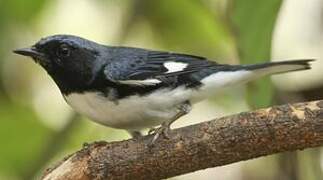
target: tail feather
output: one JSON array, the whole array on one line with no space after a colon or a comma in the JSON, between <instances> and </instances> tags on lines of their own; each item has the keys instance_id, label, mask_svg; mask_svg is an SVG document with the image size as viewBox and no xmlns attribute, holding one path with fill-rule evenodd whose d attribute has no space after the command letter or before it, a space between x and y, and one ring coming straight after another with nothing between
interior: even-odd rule
<instances>
[{"instance_id":1,"label":"tail feather","mask_svg":"<svg viewBox=\"0 0 323 180\"><path fill-rule=\"evenodd\" d=\"M311 69L311 64L309 63L315 60L313 59L305 59L301 60L292 60L276 62L272 62L260 64L248 65L232 65L234 66L229 65L223 66L228 69L220 71L218 70L214 73L204 78L200 81L205 85L202 89L201 97L207 96L210 92L214 92L215 90L219 91L221 89L232 85L244 83L261 77L265 75L275 74L288 72L295 71Z\"/></svg>"},{"instance_id":2,"label":"tail feather","mask_svg":"<svg viewBox=\"0 0 323 180\"><path fill-rule=\"evenodd\" d=\"M296 71L311 69L311 64L309 63L314 61L314 59L302 59L300 60L291 60L275 62L264 63L260 64L248 65L245 66L246 70L250 70L260 72L258 73L263 73L264 75L269 74L276 74L289 72Z\"/></svg>"}]
</instances>

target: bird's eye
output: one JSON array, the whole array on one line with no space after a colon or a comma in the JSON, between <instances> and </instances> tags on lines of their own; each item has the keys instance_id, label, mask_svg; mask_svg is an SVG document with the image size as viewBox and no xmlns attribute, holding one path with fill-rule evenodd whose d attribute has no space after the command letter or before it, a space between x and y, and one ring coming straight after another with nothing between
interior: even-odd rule
<instances>
[{"instance_id":1,"label":"bird's eye","mask_svg":"<svg viewBox=\"0 0 323 180\"><path fill-rule=\"evenodd\" d=\"M71 51L68 45L64 44L62 44L57 50L57 56L61 58L65 58L70 56L71 52Z\"/></svg>"}]
</instances>

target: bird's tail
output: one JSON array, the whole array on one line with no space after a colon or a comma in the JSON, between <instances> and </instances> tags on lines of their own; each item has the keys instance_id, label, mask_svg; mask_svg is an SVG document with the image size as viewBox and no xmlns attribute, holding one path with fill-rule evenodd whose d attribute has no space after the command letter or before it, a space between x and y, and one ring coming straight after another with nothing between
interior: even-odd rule
<instances>
[{"instance_id":1,"label":"bird's tail","mask_svg":"<svg viewBox=\"0 0 323 180\"><path fill-rule=\"evenodd\" d=\"M313 59L301 59L299 60L289 60L285 61L273 62L258 64L248 65L244 65L245 70L250 70L256 72L257 72L258 75L263 75L276 74L289 72L296 71L311 69L311 64L309 63L315 60Z\"/></svg>"},{"instance_id":2,"label":"bird's tail","mask_svg":"<svg viewBox=\"0 0 323 180\"><path fill-rule=\"evenodd\" d=\"M302 60L291 60L285 61L264 63L260 64L244 65L227 65L223 66L225 70L220 71L216 68L216 72L202 79L202 83L206 86L203 86L201 96L197 96L197 101L204 98L211 94L208 92L214 92L215 89L217 92L221 89L232 85L241 84L258 78L267 75L282 73L294 71L304 70L311 69L311 65L310 63L314 59L304 59Z\"/></svg>"}]
</instances>

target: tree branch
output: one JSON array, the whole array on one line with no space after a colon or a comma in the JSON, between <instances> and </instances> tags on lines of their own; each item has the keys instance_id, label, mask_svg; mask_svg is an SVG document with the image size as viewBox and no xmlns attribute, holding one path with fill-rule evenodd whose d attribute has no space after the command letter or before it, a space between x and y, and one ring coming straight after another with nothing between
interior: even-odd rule
<instances>
[{"instance_id":1,"label":"tree branch","mask_svg":"<svg viewBox=\"0 0 323 180\"><path fill-rule=\"evenodd\" d=\"M323 100L304 103L300 103L289 105L275 106L270 108L257 110L252 112L246 112L221 118L206 122L173 130L170 133L170 139L159 138L153 148L148 148L146 145L152 137L146 136L139 140L132 139L119 142L96 142L86 146L82 149L66 158L56 166L46 171L42 179L51 180L71 179L76 180L103 179L161 179L175 176L191 172L202 169L224 165L244 160L286 151L291 151L323 145Z\"/></svg>"}]
</instances>

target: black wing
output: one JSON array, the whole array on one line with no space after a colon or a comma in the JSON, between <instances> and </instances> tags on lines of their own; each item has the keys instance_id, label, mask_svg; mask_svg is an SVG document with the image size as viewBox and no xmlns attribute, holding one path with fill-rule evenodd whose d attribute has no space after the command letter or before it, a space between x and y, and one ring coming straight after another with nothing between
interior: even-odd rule
<instances>
[{"instance_id":1,"label":"black wing","mask_svg":"<svg viewBox=\"0 0 323 180\"><path fill-rule=\"evenodd\" d=\"M209 68L222 65L206 60L206 58L192 55L146 50L131 48L123 48L125 49L120 49L111 62L105 67L104 72L107 78L111 81L121 84L132 86L176 86L183 85L192 86L199 85L202 78L210 74L211 72Z\"/></svg>"}]
</instances>

